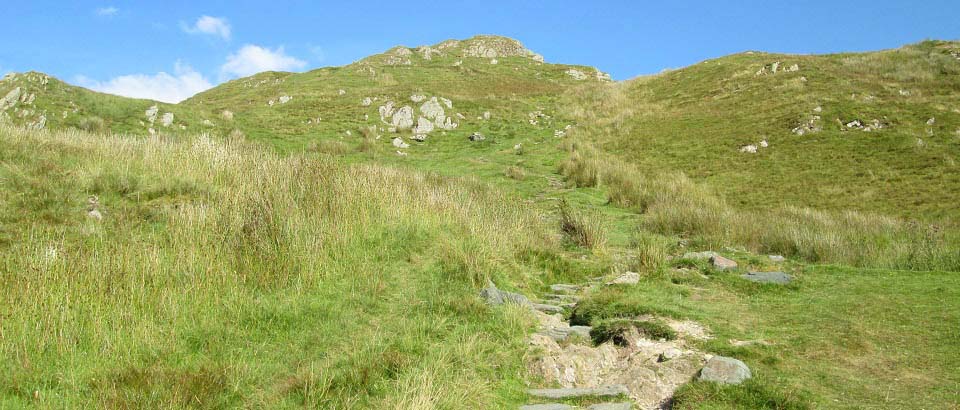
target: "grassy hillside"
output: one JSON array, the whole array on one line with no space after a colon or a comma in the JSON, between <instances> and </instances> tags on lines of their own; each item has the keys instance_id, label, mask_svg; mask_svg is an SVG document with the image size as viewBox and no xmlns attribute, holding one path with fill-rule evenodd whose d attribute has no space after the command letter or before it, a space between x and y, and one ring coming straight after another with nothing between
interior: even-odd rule
<instances>
[{"instance_id":1,"label":"grassy hillside","mask_svg":"<svg viewBox=\"0 0 960 410\"><path fill-rule=\"evenodd\" d=\"M587 106L581 122L596 127L584 131L584 136L604 150L631 163L646 173L681 171L698 182L706 184L739 208L751 210L767 209L784 204L832 210L859 210L911 218L957 220L960 171L960 60L956 59L960 44L932 41L893 50L872 53L817 56L746 53L710 60L686 68L626 82L615 99L599 99L595 90L585 90L570 105ZM759 147L755 154L739 152L747 144ZM595 122L592 118L618 118L615 122ZM793 131L798 127L812 124L816 130ZM859 119L864 128L845 126ZM778 72L772 73L772 64L779 63Z\"/></svg>"},{"instance_id":2,"label":"grassy hillside","mask_svg":"<svg viewBox=\"0 0 960 410\"><path fill-rule=\"evenodd\" d=\"M743 53L624 83L609 83L595 68L548 64L513 40L483 36L416 48L398 47L346 66L299 73L266 73L231 81L176 105L97 94L33 72L0 80L0 99L20 86L16 104L0 108L0 128L0 293L0 373L0 408L514 408L529 401L524 389L540 383L525 368L534 320L524 309L486 306L476 293L489 280L534 298L551 293L547 285L635 271L642 277L638 286L592 288L574 309L592 325L647 315L700 322L714 338L696 342L695 349L743 359L755 373L751 382L735 387L693 381L680 390L673 405L681 409L954 408L960 405L956 324L960 317L960 230L957 225L960 69L957 43L929 42L876 53L812 56ZM434 128L422 143L414 141L417 118L427 115L432 99L456 127ZM692 250L715 250L740 263L737 271L721 271L681 255ZM796 279L787 286L749 284L741 272L783 270ZM403 106L411 107L413 126L397 127L392 116ZM786 255L786 262L772 262L768 254ZM392 101L391 117L379 112ZM411 146L393 146L396 136Z\"/></svg>"},{"instance_id":3,"label":"grassy hillside","mask_svg":"<svg viewBox=\"0 0 960 410\"><path fill-rule=\"evenodd\" d=\"M302 156L280 157L237 141L218 141L203 137L143 140L126 136L103 136L71 131L51 133L1 127L0 224L2 315L0 330L0 408L22 407L32 403L48 408L298 407L349 408L496 408L521 398L523 337L530 324L520 310L492 310L475 297L478 286L492 279L504 285L536 286L545 276L539 261L561 251L555 234L534 214L513 204L517 199L472 180L455 180L375 166L353 166ZM574 262L552 271L559 276L583 274ZM103 219L88 215L95 209Z\"/></svg>"}]
</instances>

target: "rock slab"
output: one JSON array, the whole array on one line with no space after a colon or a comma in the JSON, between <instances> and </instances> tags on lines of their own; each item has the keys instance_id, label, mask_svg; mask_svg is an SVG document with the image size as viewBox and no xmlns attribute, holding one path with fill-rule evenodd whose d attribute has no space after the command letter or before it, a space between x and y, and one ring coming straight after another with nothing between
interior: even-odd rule
<instances>
[{"instance_id":1,"label":"rock slab","mask_svg":"<svg viewBox=\"0 0 960 410\"><path fill-rule=\"evenodd\" d=\"M539 404L525 405L520 407L520 410L572 410L575 408L567 404L553 403L549 403L547 404Z\"/></svg>"},{"instance_id":2,"label":"rock slab","mask_svg":"<svg viewBox=\"0 0 960 410\"><path fill-rule=\"evenodd\" d=\"M752 282L761 283L777 284L782 285L788 284L792 281L792 277L790 275L783 272L749 272L749 273L741 275L742 278Z\"/></svg>"}]
</instances>

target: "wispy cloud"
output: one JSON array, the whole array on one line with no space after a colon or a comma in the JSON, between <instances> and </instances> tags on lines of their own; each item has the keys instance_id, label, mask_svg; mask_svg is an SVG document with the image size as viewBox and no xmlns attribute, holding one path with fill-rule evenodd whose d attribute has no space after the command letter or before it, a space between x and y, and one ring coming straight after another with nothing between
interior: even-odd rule
<instances>
[{"instance_id":1,"label":"wispy cloud","mask_svg":"<svg viewBox=\"0 0 960 410\"><path fill-rule=\"evenodd\" d=\"M221 68L221 79L247 76L265 71L288 71L300 69L306 66L306 62L285 54L283 46L273 50L260 46L247 44L235 53L228 56L226 61Z\"/></svg>"},{"instance_id":2,"label":"wispy cloud","mask_svg":"<svg viewBox=\"0 0 960 410\"><path fill-rule=\"evenodd\" d=\"M96 14L100 16L107 17L112 17L116 15L119 11L116 7L110 6L106 7L104 7L96 9Z\"/></svg>"},{"instance_id":3,"label":"wispy cloud","mask_svg":"<svg viewBox=\"0 0 960 410\"><path fill-rule=\"evenodd\" d=\"M83 76L77 76L76 80L79 85L98 91L133 98L144 98L171 103L179 102L213 86L205 77L189 66L178 61L175 64L173 75L163 72L152 74L133 74L119 76L103 82L90 79Z\"/></svg>"},{"instance_id":4,"label":"wispy cloud","mask_svg":"<svg viewBox=\"0 0 960 410\"><path fill-rule=\"evenodd\" d=\"M231 28L227 20L221 17L213 17L204 15L204 16L199 17L193 25L181 24L182 28L186 33L193 34L203 34L217 36L225 40L229 40L231 36Z\"/></svg>"}]
</instances>

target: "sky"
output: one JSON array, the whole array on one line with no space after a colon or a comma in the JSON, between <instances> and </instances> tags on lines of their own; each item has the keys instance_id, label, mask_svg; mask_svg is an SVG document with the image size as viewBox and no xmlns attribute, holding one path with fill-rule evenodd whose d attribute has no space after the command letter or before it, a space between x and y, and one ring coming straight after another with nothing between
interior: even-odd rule
<instances>
[{"instance_id":1,"label":"sky","mask_svg":"<svg viewBox=\"0 0 960 410\"><path fill-rule=\"evenodd\" d=\"M887 49L928 39L960 40L960 0L744 1L630 1L502 0L432 2L367 0L363 2L323 1L92 1L4 0L4 28L0 38L0 74L33 70L50 74L70 83L113 94L175 102L228 80L267 70L304 71L320 67L344 65L398 45L416 46L481 34L495 34L516 38L550 62L595 66L620 80L690 65L703 60L748 50L810 54Z\"/></svg>"}]
</instances>

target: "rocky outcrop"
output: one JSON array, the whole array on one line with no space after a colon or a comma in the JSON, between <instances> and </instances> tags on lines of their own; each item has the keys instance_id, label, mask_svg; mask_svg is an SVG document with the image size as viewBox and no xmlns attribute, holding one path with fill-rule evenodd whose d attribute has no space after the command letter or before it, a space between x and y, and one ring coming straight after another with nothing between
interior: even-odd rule
<instances>
[{"instance_id":1,"label":"rocky outcrop","mask_svg":"<svg viewBox=\"0 0 960 410\"><path fill-rule=\"evenodd\" d=\"M169 112L165 113L161 116L161 125L165 127L168 127L173 124L174 120L174 114Z\"/></svg>"},{"instance_id":2,"label":"rocky outcrop","mask_svg":"<svg viewBox=\"0 0 960 410\"><path fill-rule=\"evenodd\" d=\"M150 124L152 124L156 121L159 110L159 107L156 105L154 105L150 107L145 111L145 116L147 120Z\"/></svg>"},{"instance_id":3,"label":"rocky outcrop","mask_svg":"<svg viewBox=\"0 0 960 410\"><path fill-rule=\"evenodd\" d=\"M16 87L7 93L3 99L0 99L0 111L4 111L15 106L19 101L22 91L20 87Z\"/></svg>"},{"instance_id":4,"label":"rocky outcrop","mask_svg":"<svg viewBox=\"0 0 960 410\"><path fill-rule=\"evenodd\" d=\"M587 74L579 70L570 68L572 69L570 69L566 70L565 73L576 80L580 81L584 80L588 78Z\"/></svg>"}]
</instances>

